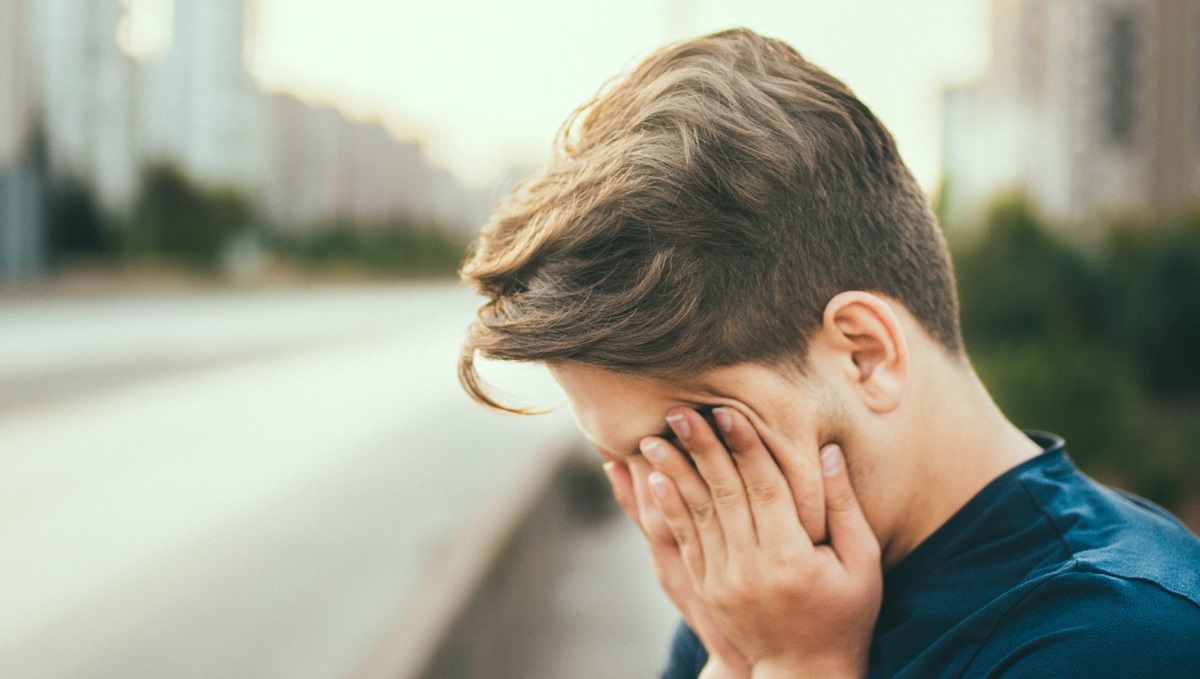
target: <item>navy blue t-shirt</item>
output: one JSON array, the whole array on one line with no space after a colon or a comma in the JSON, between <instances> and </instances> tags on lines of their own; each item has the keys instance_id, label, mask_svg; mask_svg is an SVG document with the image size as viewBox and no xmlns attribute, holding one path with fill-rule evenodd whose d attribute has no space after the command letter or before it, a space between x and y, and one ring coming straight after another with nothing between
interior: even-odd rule
<instances>
[{"instance_id":1,"label":"navy blue t-shirt","mask_svg":"<svg viewBox=\"0 0 1200 679\"><path fill-rule=\"evenodd\" d=\"M1096 484L1073 467L1058 436L1030 433L1045 451L996 478L884 576L884 597L871 648L869 677L881 677L1051 677L1064 679L1200 677L1200 541L1172 516L1149 501ZM696 679L706 661L706 652L690 629L680 625L662 679Z\"/></svg>"}]
</instances>

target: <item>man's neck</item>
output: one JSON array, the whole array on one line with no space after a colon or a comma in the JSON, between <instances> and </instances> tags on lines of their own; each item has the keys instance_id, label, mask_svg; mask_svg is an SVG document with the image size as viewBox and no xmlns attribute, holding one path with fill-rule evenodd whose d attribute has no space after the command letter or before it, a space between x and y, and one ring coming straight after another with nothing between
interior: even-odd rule
<instances>
[{"instance_id":1,"label":"man's neck","mask_svg":"<svg viewBox=\"0 0 1200 679\"><path fill-rule=\"evenodd\" d=\"M1007 420L992 400L972 370L968 367L946 371L936 382L923 387L937 392L926 395L932 407L923 412L920 423L914 423L906 463L910 465L905 475L910 489L908 496L897 508L896 518L883 545L885 568L895 565L942 525L990 482L1008 470L1040 453L1041 448Z\"/></svg>"}]
</instances>

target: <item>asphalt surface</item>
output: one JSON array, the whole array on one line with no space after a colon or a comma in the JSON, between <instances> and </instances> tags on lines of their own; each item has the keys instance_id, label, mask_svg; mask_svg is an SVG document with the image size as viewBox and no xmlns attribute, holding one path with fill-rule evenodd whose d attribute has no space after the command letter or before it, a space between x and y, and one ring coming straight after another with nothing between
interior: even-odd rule
<instances>
[{"instance_id":1,"label":"asphalt surface","mask_svg":"<svg viewBox=\"0 0 1200 679\"><path fill-rule=\"evenodd\" d=\"M447 286L372 287L265 292L221 292L0 301L0 677L91 677L341 677L393 672L435 640L440 606L472 580L554 461L580 442L565 411L536 419L490 415L467 400L453 378L458 346L476 300L466 290ZM608 522L568 540L569 566L553 586L563 589L545 627L545 652L531 658L530 676L653 676L674 617L655 589L635 531L621 522ZM539 371L493 365L485 374L524 404L553 405L563 400ZM380 656L381 646L393 665L364 670L364 658ZM593 674L553 674L586 658Z\"/></svg>"}]
</instances>

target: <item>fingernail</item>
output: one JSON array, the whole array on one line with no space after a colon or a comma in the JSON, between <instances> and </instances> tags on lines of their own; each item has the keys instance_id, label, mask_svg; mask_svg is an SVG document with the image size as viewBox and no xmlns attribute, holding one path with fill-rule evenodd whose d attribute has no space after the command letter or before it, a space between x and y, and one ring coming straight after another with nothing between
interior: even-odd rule
<instances>
[{"instance_id":1,"label":"fingernail","mask_svg":"<svg viewBox=\"0 0 1200 679\"><path fill-rule=\"evenodd\" d=\"M613 481L613 471L615 463L610 461L607 461L602 466L603 470L610 483Z\"/></svg>"},{"instance_id":2,"label":"fingernail","mask_svg":"<svg viewBox=\"0 0 1200 679\"><path fill-rule=\"evenodd\" d=\"M660 463L666 458L666 450L660 445L658 441L652 438L646 438L641 441L640 448L645 456L655 463Z\"/></svg>"},{"instance_id":3,"label":"fingernail","mask_svg":"<svg viewBox=\"0 0 1200 679\"><path fill-rule=\"evenodd\" d=\"M666 477L662 474L658 472L652 472L649 476L650 483L655 492L660 498L664 498L667 494Z\"/></svg>"},{"instance_id":4,"label":"fingernail","mask_svg":"<svg viewBox=\"0 0 1200 679\"><path fill-rule=\"evenodd\" d=\"M731 431L732 427L732 418L730 413L725 407L717 407L712 410L713 415L722 431L727 433Z\"/></svg>"},{"instance_id":5,"label":"fingernail","mask_svg":"<svg viewBox=\"0 0 1200 679\"><path fill-rule=\"evenodd\" d=\"M834 477L841 471L841 462L837 444L831 444L823 448L821 452L822 469L825 477Z\"/></svg>"},{"instance_id":6,"label":"fingernail","mask_svg":"<svg viewBox=\"0 0 1200 679\"><path fill-rule=\"evenodd\" d=\"M684 414L675 414L666 417L667 423L680 438L685 438L689 436L690 432L690 426Z\"/></svg>"}]
</instances>

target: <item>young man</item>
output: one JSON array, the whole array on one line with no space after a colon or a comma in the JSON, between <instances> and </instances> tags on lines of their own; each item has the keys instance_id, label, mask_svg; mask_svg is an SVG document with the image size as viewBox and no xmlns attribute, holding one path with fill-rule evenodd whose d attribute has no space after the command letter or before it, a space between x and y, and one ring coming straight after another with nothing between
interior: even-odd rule
<instances>
[{"instance_id":1,"label":"young man","mask_svg":"<svg viewBox=\"0 0 1200 679\"><path fill-rule=\"evenodd\" d=\"M548 169L510 194L486 226L463 273L487 298L469 332L460 369L462 383L479 401L496 407L472 368L475 355L545 363L566 391L582 429L604 457L617 500L645 533L662 585L687 622L677 636L665 677L1200 677L1200 542L1161 508L1092 483L1074 468L1057 436L1020 432L996 409L962 351L952 265L934 217L885 128L847 88L784 44L740 29L668 46L569 119Z\"/></svg>"}]
</instances>

